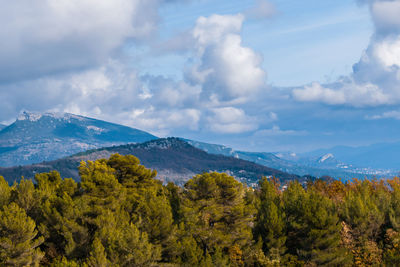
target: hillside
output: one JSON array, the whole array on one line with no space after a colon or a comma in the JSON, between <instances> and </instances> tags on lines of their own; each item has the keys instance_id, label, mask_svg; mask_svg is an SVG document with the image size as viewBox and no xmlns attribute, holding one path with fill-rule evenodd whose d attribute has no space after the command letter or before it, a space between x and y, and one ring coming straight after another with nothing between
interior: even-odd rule
<instances>
[{"instance_id":1,"label":"hillside","mask_svg":"<svg viewBox=\"0 0 400 267\"><path fill-rule=\"evenodd\" d=\"M194 175L205 172L214 171L227 173L248 184L254 184L263 176L274 176L284 181L301 177L294 175L244 160L220 155L210 154L194 147L181 139L175 138L169 138L155 140L139 144L132 144L105 148L93 150L57 160L34 165L5 168L0 168L0 175L4 176L7 181L11 182L15 179L22 176L28 178L32 178L35 173L46 172L53 170L59 170L63 177L71 177L77 180L79 179L77 168L81 161L94 160L102 158L107 158L114 153L118 153L122 155L133 155L139 158L144 166L158 171L158 178L164 181L173 181L179 184L183 183Z\"/></svg>"},{"instance_id":2,"label":"hillside","mask_svg":"<svg viewBox=\"0 0 400 267\"><path fill-rule=\"evenodd\" d=\"M148 133L132 128L107 122L66 113L62 114L51 113L39 114L29 113L23 112L14 123L4 128L0 132L0 166L5 167L19 165L23 165L58 159L67 156L90 149L115 145L130 143L138 143L147 141L158 138Z\"/></svg>"}]
</instances>

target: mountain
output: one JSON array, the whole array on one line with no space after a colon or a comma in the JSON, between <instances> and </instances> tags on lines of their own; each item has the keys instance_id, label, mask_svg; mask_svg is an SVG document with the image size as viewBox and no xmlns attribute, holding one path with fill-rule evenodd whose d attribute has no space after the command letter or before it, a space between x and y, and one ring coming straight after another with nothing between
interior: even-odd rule
<instances>
[{"instance_id":1,"label":"mountain","mask_svg":"<svg viewBox=\"0 0 400 267\"><path fill-rule=\"evenodd\" d=\"M7 181L11 182L15 179L23 176L27 178L33 178L35 173L46 172L53 170L58 170L63 177L71 177L75 179L79 179L77 168L81 161L94 160L102 158L107 158L114 153L118 153L122 155L133 155L139 158L142 164L149 168L157 170L158 174L158 178L164 181L173 181L178 184L182 184L196 174L212 171L225 172L250 185L255 185L262 176L275 176L283 181L295 179L300 179L298 175L294 175L248 161L231 157L220 155L210 154L193 146L179 138L169 138L165 139L159 139L139 144L131 144L91 150L58 160L32 165L6 168L0 168L0 175L5 177Z\"/></svg>"},{"instance_id":2,"label":"mountain","mask_svg":"<svg viewBox=\"0 0 400 267\"><path fill-rule=\"evenodd\" d=\"M400 170L400 159L399 155L400 151L400 142L394 142L392 143L382 143L374 144L367 146L354 147L346 146L338 146L327 149L322 149L304 153L303 157L310 157L330 153L334 154L337 159L341 161L347 162L355 166L367 166L371 168L381 169L385 169Z\"/></svg>"},{"instance_id":3,"label":"mountain","mask_svg":"<svg viewBox=\"0 0 400 267\"><path fill-rule=\"evenodd\" d=\"M4 129L6 126L7 125L0 124L0 130Z\"/></svg>"},{"instance_id":4,"label":"mountain","mask_svg":"<svg viewBox=\"0 0 400 267\"><path fill-rule=\"evenodd\" d=\"M277 169L281 171L295 174L300 176L309 175L317 177L329 176L343 179L362 178L371 178L375 176L391 176L395 175L391 171L385 170L377 170L366 167L355 167L350 164L344 163L336 158L334 154L324 151L326 153L321 153L321 151L309 155L297 154L293 152L278 152L274 153L262 152L251 152L237 151L231 148L222 145L212 144L190 140L185 140L190 144L200 149L210 153L236 157L242 159L273 168Z\"/></svg>"},{"instance_id":5,"label":"mountain","mask_svg":"<svg viewBox=\"0 0 400 267\"><path fill-rule=\"evenodd\" d=\"M138 143L156 139L157 137L143 131L128 127L103 121L67 113L52 113L38 114L23 112L14 123L4 128L0 132L0 166L7 167L7 166L24 165L57 159L90 149L108 146L130 143Z\"/></svg>"}]
</instances>

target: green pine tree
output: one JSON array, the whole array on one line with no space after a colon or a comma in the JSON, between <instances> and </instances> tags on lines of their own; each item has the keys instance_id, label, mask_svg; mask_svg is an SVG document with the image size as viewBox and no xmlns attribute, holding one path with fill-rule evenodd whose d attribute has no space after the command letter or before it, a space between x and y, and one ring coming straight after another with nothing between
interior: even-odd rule
<instances>
[{"instance_id":1,"label":"green pine tree","mask_svg":"<svg viewBox=\"0 0 400 267\"><path fill-rule=\"evenodd\" d=\"M279 263L281 258L285 254L286 231L285 218L286 216L283 210L283 205L278 186L273 180L268 180L267 178L263 178L260 182L260 188L258 194L260 203L257 206L257 214L256 225L254 231L256 240L261 237L262 241L262 246L268 257L271 262Z\"/></svg>"},{"instance_id":2,"label":"green pine tree","mask_svg":"<svg viewBox=\"0 0 400 267\"><path fill-rule=\"evenodd\" d=\"M37 238L37 232L35 222L25 214L27 213L15 203L11 203L10 205L4 206L2 210L0 210L0 264L4 266L39 266L39 263L43 256L43 253L37 248L43 241L42 237Z\"/></svg>"},{"instance_id":3,"label":"green pine tree","mask_svg":"<svg viewBox=\"0 0 400 267\"><path fill-rule=\"evenodd\" d=\"M11 191L12 189L2 176L0 176L0 210L4 205L8 205L10 200L11 195Z\"/></svg>"},{"instance_id":4,"label":"green pine tree","mask_svg":"<svg viewBox=\"0 0 400 267\"><path fill-rule=\"evenodd\" d=\"M87 265L90 267L105 267L112 266L110 261L108 260L106 255L105 250L101 242L98 238L95 238L92 245L92 249L90 253L90 255L87 261Z\"/></svg>"},{"instance_id":5,"label":"green pine tree","mask_svg":"<svg viewBox=\"0 0 400 267\"><path fill-rule=\"evenodd\" d=\"M285 210L287 217L288 238L287 242L288 250L294 255L298 256L299 259L309 264L319 266L342 266L350 264L351 260L346 249L341 246L341 235L340 237L341 226L334 202L313 190L306 192L298 182L292 182L283 195L285 203Z\"/></svg>"},{"instance_id":6,"label":"green pine tree","mask_svg":"<svg viewBox=\"0 0 400 267\"><path fill-rule=\"evenodd\" d=\"M195 239L202 250L206 261L209 253L214 260L223 261L223 255L218 255L222 253L228 254L229 249L235 246L241 250L250 245L252 238L252 233L250 225L253 223L254 209L246 200L246 188L232 177L225 174L215 173L205 173L196 176L187 182L185 186L184 197L182 201L183 216L186 229Z\"/></svg>"}]
</instances>

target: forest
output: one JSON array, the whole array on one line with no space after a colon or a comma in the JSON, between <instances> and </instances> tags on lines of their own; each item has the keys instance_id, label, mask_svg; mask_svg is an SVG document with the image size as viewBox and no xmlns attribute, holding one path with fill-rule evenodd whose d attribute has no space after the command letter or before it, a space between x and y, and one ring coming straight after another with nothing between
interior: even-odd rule
<instances>
[{"instance_id":1,"label":"forest","mask_svg":"<svg viewBox=\"0 0 400 267\"><path fill-rule=\"evenodd\" d=\"M349 182L316 180L303 185L295 180L282 185L275 178L262 178L256 188L248 187L224 173L205 173L196 175L182 187L172 183L164 184L156 178L158 173L141 165L139 159L131 155L123 156L115 154L108 159L82 162L79 168L80 183L70 178L62 179L58 171L36 174L34 181L23 179L11 186L0 176L0 266L84 266L98 267L115 266L400 266L400 179L362 181L354 180Z\"/></svg>"}]
</instances>

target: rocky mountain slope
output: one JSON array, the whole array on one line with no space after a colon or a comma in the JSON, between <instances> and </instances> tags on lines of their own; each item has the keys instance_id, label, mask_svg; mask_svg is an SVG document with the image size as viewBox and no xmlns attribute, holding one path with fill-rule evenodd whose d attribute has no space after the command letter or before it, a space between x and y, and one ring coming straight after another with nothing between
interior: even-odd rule
<instances>
[{"instance_id":1,"label":"rocky mountain slope","mask_svg":"<svg viewBox=\"0 0 400 267\"><path fill-rule=\"evenodd\" d=\"M103 121L70 114L58 114L54 113L38 114L23 112L14 123L0 130L0 166L5 167L19 165L23 165L58 159L73 154L90 149L108 146L130 143L138 143L156 139L157 137L143 131L128 127Z\"/></svg>"},{"instance_id":2,"label":"rocky mountain slope","mask_svg":"<svg viewBox=\"0 0 400 267\"><path fill-rule=\"evenodd\" d=\"M107 158L114 153L118 153L124 155L133 155L139 158L144 166L158 171L158 178L164 181L173 181L179 184L182 184L194 175L200 173L214 171L227 173L235 177L241 181L254 186L262 176L274 176L284 181L294 179L301 179L301 177L284 172L241 159L220 155L210 154L202 150L196 148L184 141L177 138L168 138L155 140L139 144L131 144L98 149L85 152L61 159L34 165L5 168L0 168L0 174L10 182L23 176L27 178L32 178L36 173L54 170L60 171L63 177L71 177L75 179L79 179L77 168L81 161L94 160L102 158Z\"/></svg>"}]
</instances>

